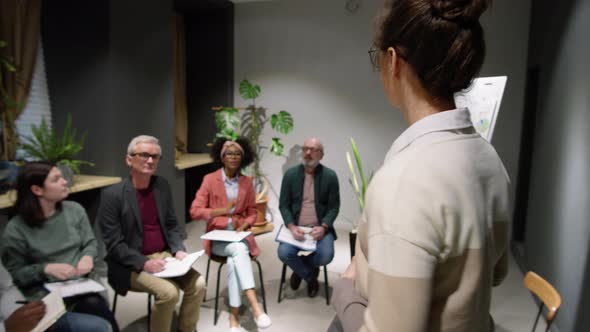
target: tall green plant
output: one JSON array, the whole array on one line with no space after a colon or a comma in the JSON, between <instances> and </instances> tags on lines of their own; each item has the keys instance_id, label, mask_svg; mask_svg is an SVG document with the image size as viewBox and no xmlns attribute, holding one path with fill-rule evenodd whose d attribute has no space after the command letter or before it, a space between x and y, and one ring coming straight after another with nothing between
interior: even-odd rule
<instances>
[{"instance_id":1,"label":"tall green plant","mask_svg":"<svg viewBox=\"0 0 590 332\"><path fill-rule=\"evenodd\" d=\"M354 167L350 153L347 150L346 155L347 161L351 175L349 182L357 199L361 213L364 208L365 204L365 196L368 185L372 177L372 172L368 179L365 175L363 168L359 151L353 138L350 138L354 157L356 164L356 168Z\"/></svg>"},{"instance_id":2,"label":"tall green plant","mask_svg":"<svg viewBox=\"0 0 590 332\"><path fill-rule=\"evenodd\" d=\"M7 160L14 160L15 158L17 141L16 137L15 118L15 110L21 108L23 105L12 98L7 91L4 80L9 75L15 75L17 71L17 67L12 57L7 54L7 43L0 39L0 119L2 123L2 140L1 144L2 148L2 159Z\"/></svg>"},{"instance_id":3,"label":"tall green plant","mask_svg":"<svg viewBox=\"0 0 590 332\"><path fill-rule=\"evenodd\" d=\"M250 103L247 107L220 107L216 108L215 120L218 131L215 137L224 137L233 140L239 136L242 135L248 138L252 147L257 154L252 167L252 173L257 179L263 176L260 166L260 160L265 149L268 149L273 155L282 156L284 151L284 145L280 137L276 136L272 137L268 146L261 139L261 135L266 124L270 121L271 128L277 133L285 135L290 133L295 125L291 114L284 110L272 114L268 117L266 108L257 106L256 99L261 95L261 89L259 85L251 83L247 79L243 79L240 83L239 88L240 96L246 101ZM243 111L241 115L239 111Z\"/></svg>"},{"instance_id":4,"label":"tall green plant","mask_svg":"<svg viewBox=\"0 0 590 332\"><path fill-rule=\"evenodd\" d=\"M80 166L85 165L94 166L94 163L82 160L74 159L82 149L87 133L83 133L80 138L76 138L77 130L72 127L71 115L68 113L65 128L60 138L52 128L48 126L44 119L42 119L40 126L32 126L33 137L23 137L23 142L20 146L30 158L37 160L46 160L58 164L63 164L69 166L76 174L80 174Z\"/></svg>"}]
</instances>

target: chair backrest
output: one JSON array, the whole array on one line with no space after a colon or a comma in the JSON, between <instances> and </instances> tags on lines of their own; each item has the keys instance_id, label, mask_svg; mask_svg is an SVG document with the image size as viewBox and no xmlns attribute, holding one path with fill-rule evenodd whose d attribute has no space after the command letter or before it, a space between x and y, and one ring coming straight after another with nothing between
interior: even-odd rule
<instances>
[{"instance_id":1,"label":"chair backrest","mask_svg":"<svg viewBox=\"0 0 590 332\"><path fill-rule=\"evenodd\" d=\"M553 286L547 281L534 272L530 271L525 274L524 281L525 287L539 298L541 302L537 316L533 328L533 332L535 329L539 318L542 312L543 305L546 307L548 312L546 318L547 326L546 331L548 331L550 326L554 320L561 305L561 296Z\"/></svg>"}]
</instances>

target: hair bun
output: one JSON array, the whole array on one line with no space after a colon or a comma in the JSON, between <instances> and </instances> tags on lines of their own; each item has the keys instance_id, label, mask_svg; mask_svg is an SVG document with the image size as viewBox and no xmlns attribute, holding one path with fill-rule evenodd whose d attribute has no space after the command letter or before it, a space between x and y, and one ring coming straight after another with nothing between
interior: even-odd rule
<instances>
[{"instance_id":1,"label":"hair bun","mask_svg":"<svg viewBox=\"0 0 590 332\"><path fill-rule=\"evenodd\" d=\"M433 15L440 18L451 21L469 23L476 22L482 14L488 7L491 1L492 0L432 0L431 3Z\"/></svg>"}]
</instances>

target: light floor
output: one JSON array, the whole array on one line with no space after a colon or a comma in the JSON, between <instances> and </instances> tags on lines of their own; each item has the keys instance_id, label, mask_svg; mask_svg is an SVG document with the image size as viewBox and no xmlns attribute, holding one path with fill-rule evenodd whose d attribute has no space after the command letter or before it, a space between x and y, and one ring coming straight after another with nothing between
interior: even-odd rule
<instances>
[{"instance_id":1,"label":"light floor","mask_svg":"<svg viewBox=\"0 0 590 332\"><path fill-rule=\"evenodd\" d=\"M326 304L323 286L323 272L320 276L320 291L317 297L308 299L304 282L297 292L291 291L286 282L282 303L277 303L278 290L282 265L276 254L277 244L274 239L277 226L274 232L260 235L255 238L262 251L259 259L263 267L268 313L273 321L273 325L264 331L298 332L303 331L326 331L334 315L333 309ZM537 309L532 297L524 287L522 281L523 275L512 260L509 275L502 285L494 289L491 313L496 323L496 332L511 332L530 331ZM218 264L212 261L208 287L207 298L200 310L200 319L197 326L199 332L229 331L225 266L221 275L220 307L221 311L217 325L213 325L213 313L216 277ZM147 295L140 293L130 293L124 297L119 297L117 308L116 317L124 332L147 331ZM335 281L348 265L350 256L347 231L341 231L335 247L336 256L332 263L328 265L329 282ZM185 243L189 252L202 249L202 242L198 237L204 233L205 222L192 222L187 225L188 236ZM258 331L247 307L242 306L240 322L247 331ZM204 275L206 270L207 260L205 256L193 266ZM254 269L257 285L258 281L257 269ZM543 327L539 326L536 330L541 331ZM291 273L288 269L287 280ZM110 300L114 295L110 291Z\"/></svg>"}]
</instances>

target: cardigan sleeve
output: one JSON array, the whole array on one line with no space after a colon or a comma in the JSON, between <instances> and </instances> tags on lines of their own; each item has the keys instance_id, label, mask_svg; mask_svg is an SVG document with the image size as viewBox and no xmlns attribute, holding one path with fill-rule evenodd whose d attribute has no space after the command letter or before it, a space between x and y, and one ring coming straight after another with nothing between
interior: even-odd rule
<instances>
[{"instance_id":1,"label":"cardigan sleeve","mask_svg":"<svg viewBox=\"0 0 590 332\"><path fill-rule=\"evenodd\" d=\"M211 217L211 213L213 209L210 205L210 197L211 193L210 176L206 175L200 187L197 192L193 201L191 205L190 212L191 219L196 220L204 220L208 221Z\"/></svg>"},{"instance_id":2,"label":"cardigan sleeve","mask_svg":"<svg viewBox=\"0 0 590 332\"><path fill-rule=\"evenodd\" d=\"M328 187L328 198L327 211L324 217L322 218L321 223L326 225L332 228L335 220L338 215L340 206L339 182L336 173L330 170L327 174L329 176Z\"/></svg>"},{"instance_id":3,"label":"cardigan sleeve","mask_svg":"<svg viewBox=\"0 0 590 332\"><path fill-rule=\"evenodd\" d=\"M295 217L291 209L292 205L293 195L292 187L293 181L293 176L290 170L284 175L282 182L279 200L279 209L282 217L286 226L295 222Z\"/></svg>"}]
</instances>

